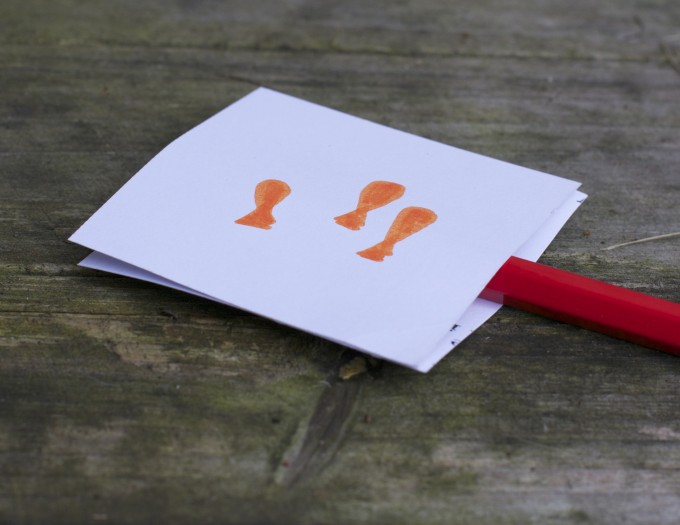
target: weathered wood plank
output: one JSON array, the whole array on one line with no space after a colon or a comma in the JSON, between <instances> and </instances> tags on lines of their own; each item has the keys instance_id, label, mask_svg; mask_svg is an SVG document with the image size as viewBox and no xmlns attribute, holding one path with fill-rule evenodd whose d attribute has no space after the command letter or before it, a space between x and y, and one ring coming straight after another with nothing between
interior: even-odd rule
<instances>
[{"instance_id":1,"label":"weathered wood plank","mask_svg":"<svg viewBox=\"0 0 680 525\"><path fill-rule=\"evenodd\" d=\"M506 309L425 376L385 363L345 382L337 378L341 365L355 356L334 345L239 311L165 289L75 267L86 252L65 239L128 178L172 139L260 84L433 139L581 181L591 197L555 240L544 262L680 302L680 242L677 238L602 251L603 246L680 229L678 166L680 162L680 3L659 0L551 3L535 0L361 2L263 1L106 2L10 0L0 4L0 488L0 523L168 522L269 523L675 523L680 512L680 439L677 358Z\"/></svg>"},{"instance_id":2,"label":"weathered wood plank","mask_svg":"<svg viewBox=\"0 0 680 525\"><path fill-rule=\"evenodd\" d=\"M451 54L558 57L571 60L619 57L626 59L645 59L658 54L660 41L674 37L680 24L680 8L673 2L649 0L638 2L624 0L593 3L586 0L576 0L563 5L547 4L539 0L489 0L482 2L443 2L436 0L407 1L396 4L381 1L363 2L359 0L316 2L293 0L266 0L254 5L236 0L217 2L208 0L140 3L129 0L110 3L69 0L57 3L40 0L4 3L2 13L3 29L0 40L5 43L67 47L80 44L111 48L116 46L213 48L223 51L246 49L325 52L329 50L360 54Z\"/></svg>"}]
</instances>

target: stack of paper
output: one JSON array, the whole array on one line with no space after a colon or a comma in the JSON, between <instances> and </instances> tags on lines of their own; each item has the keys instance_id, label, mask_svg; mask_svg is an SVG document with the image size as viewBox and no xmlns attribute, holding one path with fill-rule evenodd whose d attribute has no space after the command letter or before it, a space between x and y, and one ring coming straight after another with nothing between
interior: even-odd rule
<instances>
[{"instance_id":1,"label":"stack of paper","mask_svg":"<svg viewBox=\"0 0 680 525\"><path fill-rule=\"evenodd\" d=\"M252 312L341 344L422 371L426 371L493 314L499 306L476 297L510 255L536 260L584 198L576 182L530 170L404 133L261 87L177 139L139 171L71 237L72 241L95 250L81 265L163 284Z\"/></svg>"}]
</instances>

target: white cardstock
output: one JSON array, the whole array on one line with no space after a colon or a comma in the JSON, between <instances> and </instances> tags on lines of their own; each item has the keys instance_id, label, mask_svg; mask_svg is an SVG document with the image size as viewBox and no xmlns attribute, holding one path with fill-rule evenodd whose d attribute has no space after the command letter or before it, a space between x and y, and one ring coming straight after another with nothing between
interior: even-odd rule
<instances>
[{"instance_id":1,"label":"white cardstock","mask_svg":"<svg viewBox=\"0 0 680 525\"><path fill-rule=\"evenodd\" d=\"M247 310L367 353L425 372L496 311L498 306L475 298L511 254L536 260L585 196L577 191L579 183L499 161L382 126L261 87L175 140L138 172L69 239L98 252L83 261L83 265L164 284Z\"/></svg>"}]
</instances>

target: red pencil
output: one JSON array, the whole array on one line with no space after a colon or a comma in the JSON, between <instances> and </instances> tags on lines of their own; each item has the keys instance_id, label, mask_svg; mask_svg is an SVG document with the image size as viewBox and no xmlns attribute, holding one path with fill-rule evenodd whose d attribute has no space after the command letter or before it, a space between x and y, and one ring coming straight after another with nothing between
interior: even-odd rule
<instances>
[{"instance_id":1,"label":"red pencil","mask_svg":"<svg viewBox=\"0 0 680 525\"><path fill-rule=\"evenodd\" d=\"M481 294L482 298L575 325L676 355L680 355L680 305L647 295L515 257L511 257L500 269Z\"/></svg>"}]
</instances>

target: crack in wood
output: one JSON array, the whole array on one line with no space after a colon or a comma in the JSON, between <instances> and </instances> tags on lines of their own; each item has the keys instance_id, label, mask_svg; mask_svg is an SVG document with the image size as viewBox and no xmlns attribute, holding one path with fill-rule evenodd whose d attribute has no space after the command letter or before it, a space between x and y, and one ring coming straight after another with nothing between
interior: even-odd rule
<instances>
[{"instance_id":1,"label":"crack in wood","mask_svg":"<svg viewBox=\"0 0 680 525\"><path fill-rule=\"evenodd\" d=\"M304 483L319 474L333 459L342 442L351 415L363 383L370 374L363 373L344 381L340 376L341 368L358 356L355 352L345 352L331 372L325 382L328 386L324 390L319 399L310 418L300 425L280 463L274 476L275 483L285 487L292 487Z\"/></svg>"}]
</instances>

